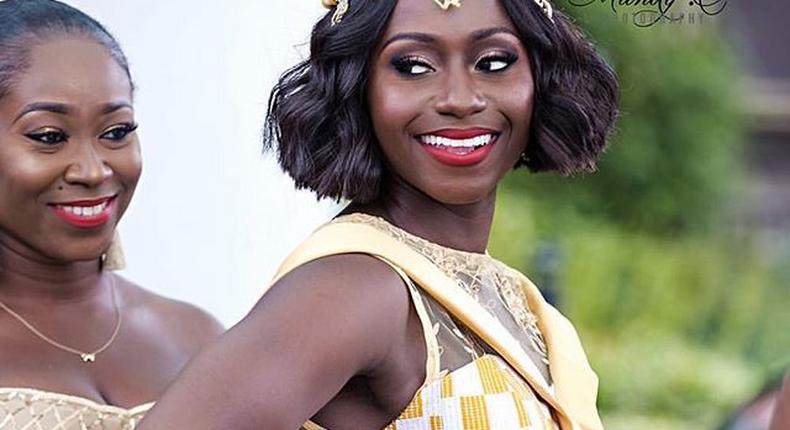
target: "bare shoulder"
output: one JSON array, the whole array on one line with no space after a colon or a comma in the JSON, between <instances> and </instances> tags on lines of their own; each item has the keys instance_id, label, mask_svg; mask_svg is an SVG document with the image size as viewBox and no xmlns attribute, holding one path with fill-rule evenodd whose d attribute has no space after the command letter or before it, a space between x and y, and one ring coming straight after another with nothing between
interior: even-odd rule
<instances>
[{"instance_id":1,"label":"bare shoulder","mask_svg":"<svg viewBox=\"0 0 790 430\"><path fill-rule=\"evenodd\" d=\"M126 319L135 328L142 330L152 330L163 335L176 342L186 351L194 353L201 349L205 344L215 339L225 331L222 325L210 314L194 305L162 296L146 289L120 276L116 275L119 296L124 306Z\"/></svg>"},{"instance_id":2,"label":"bare shoulder","mask_svg":"<svg viewBox=\"0 0 790 430\"><path fill-rule=\"evenodd\" d=\"M376 257L367 254L355 253L348 253L323 257L309 262L295 269L282 278L281 282L289 283L298 282L309 279L315 282L320 278L325 285L341 288L347 285L349 281L355 283L354 288L362 286L371 286L375 289L377 284L382 288L403 285L400 277L387 263Z\"/></svg>"},{"instance_id":3,"label":"bare shoulder","mask_svg":"<svg viewBox=\"0 0 790 430\"><path fill-rule=\"evenodd\" d=\"M375 311L381 308L393 310L400 304L403 311L408 309L408 293L401 278L395 270L382 260L366 254L341 254L321 258L307 263L293 270L278 281L267 295L277 296L283 294L306 295L316 297L316 300L332 300L339 307L363 310L370 309ZM263 296L262 303L267 302L267 297Z\"/></svg>"},{"instance_id":4,"label":"bare shoulder","mask_svg":"<svg viewBox=\"0 0 790 430\"><path fill-rule=\"evenodd\" d=\"M388 352L393 343L402 342L406 334L405 328L409 319L410 297L403 281L396 271L381 259L365 254L342 254L317 259L294 269L278 281L257 304L250 317L268 325L277 319L277 315L294 312L299 315L299 331L304 334L318 334L330 331L345 333L342 337L333 336L334 348L341 340L349 350L368 351L367 357L358 357L368 363L375 361Z\"/></svg>"},{"instance_id":5,"label":"bare shoulder","mask_svg":"<svg viewBox=\"0 0 790 430\"><path fill-rule=\"evenodd\" d=\"M321 258L296 268L274 284L245 318L195 358L143 422L141 428L297 428L331 401L356 376L368 376L374 380L382 373L397 381L392 351L400 350L404 342L414 337L410 327L409 294L398 274L384 262L368 255L346 254ZM200 399L201 408L194 409L195 398Z\"/></svg>"}]
</instances>

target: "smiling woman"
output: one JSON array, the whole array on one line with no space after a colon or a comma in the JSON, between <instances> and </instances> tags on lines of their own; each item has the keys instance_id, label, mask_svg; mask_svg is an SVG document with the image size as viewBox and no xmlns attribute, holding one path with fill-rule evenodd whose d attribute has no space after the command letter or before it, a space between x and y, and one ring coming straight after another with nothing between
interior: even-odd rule
<instances>
[{"instance_id":1,"label":"smiling woman","mask_svg":"<svg viewBox=\"0 0 790 430\"><path fill-rule=\"evenodd\" d=\"M133 88L126 60L117 43L100 24L73 8L52 0L10 0L0 3L0 428L11 430L27 428L78 430L99 428L117 430L132 428L190 357L221 330L215 320L191 306L161 298L106 270L103 257L110 247L117 224L129 204L141 173L141 158L132 101Z\"/></svg>"},{"instance_id":2,"label":"smiling woman","mask_svg":"<svg viewBox=\"0 0 790 430\"><path fill-rule=\"evenodd\" d=\"M194 429L320 429L597 430L603 428L596 410L597 378L589 366L573 326L544 300L530 280L486 253L498 182L516 166L567 173L592 169L617 114L617 82L613 72L562 13L554 13L544 0L484 0L444 2L425 0L352 0L329 2L334 7L313 29L310 58L285 73L272 93L265 141L297 184L323 196L351 201L340 216L320 228L288 257L255 309L217 343L198 356L141 424L141 429L185 428Z\"/></svg>"},{"instance_id":3,"label":"smiling woman","mask_svg":"<svg viewBox=\"0 0 790 430\"><path fill-rule=\"evenodd\" d=\"M26 58L30 65L14 79L0 106L0 115L4 118L0 161L3 165L3 185L6 207L15 209L3 214L14 227L13 236L20 241L44 250L51 259L86 259L108 245L115 227L130 201L141 172L141 160L131 100L132 89L128 73L107 52L103 46L86 37L70 36L41 41L29 48Z\"/></svg>"}]
</instances>

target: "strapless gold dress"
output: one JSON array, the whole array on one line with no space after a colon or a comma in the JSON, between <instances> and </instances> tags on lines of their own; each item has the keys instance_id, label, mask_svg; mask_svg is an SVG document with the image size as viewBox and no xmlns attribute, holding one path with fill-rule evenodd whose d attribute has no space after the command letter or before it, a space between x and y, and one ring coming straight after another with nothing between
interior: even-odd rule
<instances>
[{"instance_id":1,"label":"strapless gold dress","mask_svg":"<svg viewBox=\"0 0 790 430\"><path fill-rule=\"evenodd\" d=\"M86 398L27 388L0 388L0 430L132 430L154 404L149 403L129 409L101 404Z\"/></svg>"}]
</instances>

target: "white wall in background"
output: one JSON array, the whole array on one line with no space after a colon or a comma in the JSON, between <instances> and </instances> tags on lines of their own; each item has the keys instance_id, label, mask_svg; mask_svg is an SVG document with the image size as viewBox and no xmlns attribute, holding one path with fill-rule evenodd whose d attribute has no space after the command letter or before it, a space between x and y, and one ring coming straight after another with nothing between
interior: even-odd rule
<instances>
[{"instance_id":1,"label":"white wall in background","mask_svg":"<svg viewBox=\"0 0 790 430\"><path fill-rule=\"evenodd\" d=\"M222 0L65 0L101 21L119 40L129 58L136 86L136 112L144 158L144 173L131 207L120 227L129 266L124 275L155 292L197 304L217 316L226 326L235 323L251 308L281 260L307 234L336 210L334 203L317 204L312 194L295 192L292 183L261 150L260 138L269 91L280 73L306 55L310 28L323 11L318 0Z\"/></svg>"}]
</instances>

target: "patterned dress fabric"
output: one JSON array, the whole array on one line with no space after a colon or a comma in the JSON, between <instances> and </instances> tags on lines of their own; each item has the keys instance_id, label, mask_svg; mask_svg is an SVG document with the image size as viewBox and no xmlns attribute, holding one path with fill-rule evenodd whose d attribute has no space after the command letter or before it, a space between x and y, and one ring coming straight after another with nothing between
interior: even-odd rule
<instances>
[{"instance_id":1,"label":"patterned dress fabric","mask_svg":"<svg viewBox=\"0 0 790 430\"><path fill-rule=\"evenodd\" d=\"M128 409L100 404L84 398L32 389L16 388L0 388L0 430L132 430L154 404L151 403Z\"/></svg>"},{"instance_id":2,"label":"patterned dress fabric","mask_svg":"<svg viewBox=\"0 0 790 430\"><path fill-rule=\"evenodd\" d=\"M537 396L529 384L514 371L490 346L462 324L446 309L410 279L397 265L383 259L400 274L411 293L412 301L424 326L429 358L434 354L440 370L437 375L429 375L425 385L416 393L412 401L396 420L388 425L384 430L560 430L551 408ZM518 284L518 277L514 270L486 254L469 253L441 246L410 234L380 218L362 214L351 214L332 221L366 224L409 246L415 252L428 259L498 320L516 339L532 360L538 374L550 387L549 360L543 336ZM306 430L322 429L313 422L304 425Z\"/></svg>"},{"instance_id":3,"label":"patterned dress fabric","mask_svg":"<svg viewBox=\"0 0 790 430\"><path fill-rule=\"evenodd\" d=\"M505 430L558 429L549 409L510 368L502 359L494 355L486 355L429 384L420 390L415 398L396 421L387 426L385 430Z\"/></svg>"}]
</instances>

